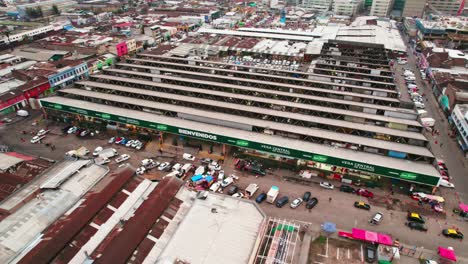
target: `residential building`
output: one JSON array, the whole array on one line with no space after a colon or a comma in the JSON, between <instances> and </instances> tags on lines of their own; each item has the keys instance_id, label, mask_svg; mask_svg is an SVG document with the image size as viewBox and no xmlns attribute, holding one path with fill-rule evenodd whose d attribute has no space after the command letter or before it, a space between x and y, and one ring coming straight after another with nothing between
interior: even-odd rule
<instances>
[{"instance_id":1,"label":"residential building","mask_svg":"<svg viewBox=\"0 0 468 264\"><path fill-rule=\"evenodd\" d=\"M461 4L465 1L463 0L447 0L443 1L437 0L428 0L428 2L430 9L427 11L438 15L452 16L456 16Z\"/></svg>"},{"instance_id":2,"label":"residential building","mask_svg":"<svg viewBox=\"0 0 468 264\"><path fill-rule=\"evenodd\" d=\"M387 17L392 9L393 4L393 0L373 0L370 13L371 16L383 17Z\"/></svg>"},{"instance_id":3,"label":"residential building","mask_svg":"<svg viewBox=\"0 0 468 264\"><path fill-rule=\"evenodd\" d=\"M456 138L458 143L465 154L465 157L468 157L468 104L457 104L454 109L451 115L452 121L452 125L454 126L456 134Z\"/></svg>"},{"instance_id":4,"label":"residential building","mask_svg":"<svg viewBox=\"0 0 468 264\"><path fill-rule=\"evenodd\" d=\"M126 42L127 50L128 54L132 54L136 52L137 50L137 44L135 39L127 39Z\"/></svg>"},{"instance_id":5,"label":"residential building","mask_svg":"<svg viewBox=\"0 0 468 264\"><path fill-rule=\"evenodd\" d=\"M431 20L416 19L416 26L418 29L418 39L423 40L437 40L439 43L444 44L448 47L454 49L464 49L468 48L468 21L463 17L455 17L433 16Z\"/></svg>"},{"instance_id":6,"label":"residential building","mask_svg":"<svg viewBox=\"0 0 468 264\"><path fill-rule=\"evenodd\" d=\"M403 11L402 13L402 17L416 17L421 18L423 15L424 10L427 0L406 0L404 3Z\"/></svg>"},{"instance_id":7,"label":"residential building","mask_svg":"<svg viewBox=\"0 0 468 264\"><path fill-rule=\"evenodd\" d=\"M302 4L301 6L305 8L309 8L314 10L321 11L325 12L330 10L332 6L332 2L334 1L328 0L303 0Z\"/></svg>"},{"instance_id":8,"label":"residential building","mask_svg":"<svg viewBox=\"0 0 468 264\"><path fill-rule=\"evenodd\" d=\"M335 0L333 6L333 12L337 15L351 16L355 16L357 12L361 9L363 5L363 1L361 0Z\"/></svg>"},{"instance_id":9,"label":"residential building","mask_svg":"<svg viewBox=\"0 0 468 264\"><path fill-rule=\"evenodd\" d=\"M48 77L51 87L55 89L58 88L64 87L67 85L71 84L76 81L87 77L89 74L87 63L82 61L72 61L62 60L56 64L57 68L56 73L49 76Z\"/></svg>"}]
</instances>

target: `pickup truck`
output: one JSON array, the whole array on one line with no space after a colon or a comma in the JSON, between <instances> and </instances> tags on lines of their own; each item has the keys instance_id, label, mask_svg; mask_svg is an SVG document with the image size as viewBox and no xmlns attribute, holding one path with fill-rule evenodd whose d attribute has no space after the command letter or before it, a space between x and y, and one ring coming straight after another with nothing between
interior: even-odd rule
<instances>
[{"instance_id":1,"label":"pickup truck","mask_svg":"<svg viewBox=\"0 0 468 264\"><path fill-rule=\"evenodd\" d=\"M115 159L116 163L120 163L129 159L130 157L130 155L126 154L122 154L121 156Z\"/></svg>"}]
</instances>

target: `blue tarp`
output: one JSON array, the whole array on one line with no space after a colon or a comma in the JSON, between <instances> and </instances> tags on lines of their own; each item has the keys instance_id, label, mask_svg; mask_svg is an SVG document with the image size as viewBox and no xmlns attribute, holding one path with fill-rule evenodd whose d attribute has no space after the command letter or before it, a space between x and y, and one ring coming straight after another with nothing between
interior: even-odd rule
<instances>
[{"instance_id":1,"label":"blue tarp","mask_svg":"<svg viewBox=\"0 0 468 264\"><path fill-rule=\"evenodd\" d=\"M336 224L331 222L324 222L322 225L322 230L323 230L328 233L333 233L337 231Z\"/></svg>"},{"instance_id":2,"label":"blue tarp","mask_svg":"<svg viewBox=\"0 0 468 264\"><path fill-rule=\"evenodd\" d=\"M388 152L388 156L402 159L406 158L406 156L407 154L402 152L390 151Z\"/></svg>"},{"instance_id":3,"label":"blue tarp","mask_svg":"<svg viewBox=\"0 0 468 264\"><path fill-rule=\"evenodd\" d=\"M210 175L207 175L209 176L205 176L207 177L205 178L207 182L211 182L213 179L214 178Z\"/></svg>"},{"instance_id":4,"label":"blue tarp","mask_svg":"<svg viewBox=\"0 0 468 264\"><path fill-rule=\"evenodd\" d=\"M200 180L204 178L203 177L200 173L199 175L194 175L191 179L192 182L195 182Z\"/></svg>"},{"instance_id":5,"label":"blue tarp","mask_svg":"<svg viewBox=\"0 0 468 264\"><path fill-rule=\"evenodd\" d=\"M66 30L69 31L74 29L75 28L71 25L67 25L63 27L65 31Z\"/></svg>"}]
</instances>

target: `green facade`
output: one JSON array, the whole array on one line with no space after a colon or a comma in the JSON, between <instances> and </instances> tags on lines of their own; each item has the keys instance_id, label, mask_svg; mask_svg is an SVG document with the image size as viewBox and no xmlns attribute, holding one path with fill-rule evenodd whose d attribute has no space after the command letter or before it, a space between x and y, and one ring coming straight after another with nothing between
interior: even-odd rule
<instances>
[{"instance_id":1,"label":"green facade","mask_svg":"<svg viewBox=\"0 0 468 264\"><path fill-rule=\"evenodd\" d=\"M403 11L405 5L405 1L407 0L395 0L394 3L393 10Z\"/></svg>"},{"instance_id":2,"label":"green facade","mask_svg":"<svg viewBox=\"0 0 468 264\"><path fill-rule=\"evenodd\" d=\"M151 129L213 142L247 148L294 158L318 162L350 169L363 171L387 177L409 181L433 186L437 185L440 178L427 175L403 171L391 168L384 167L356 161L349 160L308 152L272 145L265 144L248 140L230 137L198 131L191 130L180 127L172 126L165 124L150 122L143 120L135 119L117 115L78 108L60 104L41 101L42 107L70 113L83 115L95 118Z\"/></svg>"},{"instance_id":3,"label":"green facade","mask_svg":"<svg viewBox=\"0 0 468 264\"><path fill-rule=\"evenodd\" d=\"M365 8L371 7L373 2L373 0L365 0L364 4Z\"/></svg>"}]
</instances>

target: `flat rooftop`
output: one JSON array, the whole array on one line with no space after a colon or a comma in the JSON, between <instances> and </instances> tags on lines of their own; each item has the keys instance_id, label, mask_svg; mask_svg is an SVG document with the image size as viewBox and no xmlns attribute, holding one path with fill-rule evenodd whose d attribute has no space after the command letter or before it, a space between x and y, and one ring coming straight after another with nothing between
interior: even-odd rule
<instances>
[{"instance_id":1,"label":"flat rooftop","mask_svg":"<svg viewBox=\"0 0 468 264\"><path fill-rule=\"evenodd\" d=\"M260 228L266 217L252 201L245 200L219 194L209 193L208 197L204 200L196 199L192 206L163 250L158 259L160 261L165 261L172 263L177 259L181 259L193 264L219 264L221 259L223 263L230 263L234 264L243 263L249 263L250 258L254 252L256 242L260 235ZM212 210L216 210L215 214Z\"/></svg>"}]
</instances>

